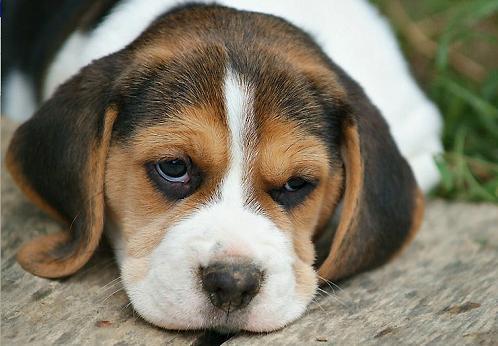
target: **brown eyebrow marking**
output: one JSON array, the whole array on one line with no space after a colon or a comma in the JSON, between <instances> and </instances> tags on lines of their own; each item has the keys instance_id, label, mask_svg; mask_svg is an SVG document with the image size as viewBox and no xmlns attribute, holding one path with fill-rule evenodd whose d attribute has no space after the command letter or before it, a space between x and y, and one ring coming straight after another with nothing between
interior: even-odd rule
<instances>
[{"instance_id":1,"label":"brown eyebrow marking","mask_svg":"<svg viewBox=\"0 0 498 346\"><path fill-rule=\"evenodd\" d=\"M127 143L117 142L111 147L106 167L106 193L110 214L122 228L123 236L128 243L127 248L128 255L134 257L147 256L159 243L167 231L173 224L193 211L198 206L213 198L228 167L228 134L226 126L219 117L212 115L218 110L208 107L185 107L182 114L154 126L140 128ZM206 176L198 190L184 200L173 202L166 200L158 190L152 185L147 176L143 164L153 158L161 157L172 150L183 151L200 167ZM123 162L127 162L127 169L123 171Z\"/></svg>"}]
</instances>

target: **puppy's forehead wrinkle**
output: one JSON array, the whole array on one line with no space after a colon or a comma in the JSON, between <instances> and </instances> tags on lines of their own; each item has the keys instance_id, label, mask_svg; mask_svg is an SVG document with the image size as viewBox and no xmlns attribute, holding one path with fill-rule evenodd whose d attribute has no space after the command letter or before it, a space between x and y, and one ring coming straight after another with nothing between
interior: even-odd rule
<instances>
[{"instance_id":1,"label":"puppy's forehead wrinkle","mask_svg":"<svg viewBox=\"0 0 498 346\"><path fill-rule=\"evenodd\" d=\"M170 61L148 64L139 64L129 77L123 81L116 91L120 115L114 127L118 139L125 139L133 134L138 126L148 126L167 121L174 115L181 115L182 108L189 107L205 108L210 107L216 109L223 105L223 84L224 68L226 57L224 53L218 49L194 51L186 55L182 54ZM212 116L223 116L223 111L212 112Z\"/></svg>"},{"instance_id":2,"label":"puppy's forehead wrinkle","mask_svg":"<svg viewBox=\"0 0 498 346\"><path fill-rule=\"evenodd\" d=\"M334 145L337 141L340 126L336 126L336 120L341 120L342 109L339 98L333 100L322 90L316 84L313 79L300 70L299 66L292 64L282 56L282 52L276 51L268 51L261 47L254 47L244 51L233 47L228 53L232 68L246 80L253 90L254 123L258 134L262 122L273 116L276 120L291 121L304 131ZM330 122L332 126L323 125Z\"/></svg>"},{"instance_id":3,"label":"puppy's forehead wrinkle","mask_svg":"<svg viewBox=\"0 0 498 346\"><path fill-rule=\"evenodd\" d=\"M139 126L146 126L168 121L173 115L182 117L182 107L225 107L212 115L221 117L223 122L233 120L229 127L233 134L238 134L236 140L248 146L257 141L260 133L261 122L270 117L274 117L292 121L305 131L310 133L335 146L338 141L339 124L343 108L333 100L325 99L318 87L286 61L275 57L261 57L258 50L243 52L239 50L233 52L227 46L225 51L219 48L209 49L196 49L192 52L181 54L171 60L154 65L148 64L135 74L139 77L127 86L119 104L120 115L114 128L117 138L126 139ZM233 111L235 115L230 117L228 111ZM233 107L242 107L238 111ZM332 126L322 126L328 123ZM246 155L251 151L246 149ZM227 104L230 99L232 104Z\"/></svg>"}]
</instances>

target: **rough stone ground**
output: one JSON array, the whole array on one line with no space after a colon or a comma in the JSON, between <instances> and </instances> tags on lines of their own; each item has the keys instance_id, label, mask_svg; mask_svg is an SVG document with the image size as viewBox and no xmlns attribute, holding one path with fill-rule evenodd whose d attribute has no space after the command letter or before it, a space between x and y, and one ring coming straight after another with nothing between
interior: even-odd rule
<instances>
[{"instance_id":1,"label":"rough stone ground","mask_svg":"<svg viewBox=\"0 0 498 346\"><path fill-rule=\"evenodd\" d=\"M412 245L396 260L377 270L360 275L340 285L340 289L328 288L302 319L278 332L266 334L243 334L232 337L225 344L232 345L268 344L273 345L305 344L316 345L336 344L343 345L366 344L429 344L450 345L473 344L498 345L498 208L494 205L450 203L435 200L428 204L426 217L421 231ZM214 334L169 332L159 329L146 323L134 313L120 284L111 282L119 275L108 248L102 247L87 266L71 278L60 280L48 280L35 277L23 271L15 261L15 251L21 244L35 235L55 231L58 226L28 202L13 184L10 177L2 170L1 298L1 345L51 344L146 345L198 345L204 343L219 344L225 340ZM2 153L14 125L2 119Z\"/></svg>"}]
</instances>

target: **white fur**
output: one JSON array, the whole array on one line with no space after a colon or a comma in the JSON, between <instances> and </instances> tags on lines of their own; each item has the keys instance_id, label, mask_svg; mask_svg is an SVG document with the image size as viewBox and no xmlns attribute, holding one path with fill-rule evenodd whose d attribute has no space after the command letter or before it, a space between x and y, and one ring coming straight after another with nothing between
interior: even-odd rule
<instances>
[{"instance_id":1,"label":"white fur","mask_svg":"<svg viewBox=\"0 0 498 346\"><path fill-rule=\"evenodd\" d=\"M225 178L222 187L222 199L227 203L233 203L242 206L244 198L243 173L245 157L248 153L244 153L244 136L247 130L252 117L252 100L247 86L243 85L234 73L228 69L226 76L224 87L225 102L227 118L231 137L231 150L229 174Z\"/></svg>"},{"instance_id":2,"label":"white fur","mask_svg":"<svg viewBox=\"0 0 498 346\"><path fill-rule=\"evenodd\" d=\"M28 79L18 70L12 70L6 78L5 85L1 87L3 88L2 92L2 114L6 114L13 119L19 121L23 121L29 118L33 114L36 109L36 104L33 89Z\"/></svg>"},{"instance_id":3,"label":"white fur","mask_svg":"<svg viewBox=\"0 0 498 346\"><path fill-rule=\"evenodd\" d=\"M70 36L49 67L48 77L44 85L43 94L44 99L50 98L58 85L62 83L92 61L113 53L123 48L140 35L154 19L181 1L167 0L124 0L117 5L109 16L96 28L86 35L76 32Z\"/></svg>"},{"instance_id":4,"label":"white fur","mask_svg":"<svg viewBox=\"0 0 498 346\"><path fill-rule=\"evenodd\" d=\"M440 133L441 129L441 119L438 111L420 90L411 76L394 37L388 25L375 8L365 0L311 0L307 1L289 0L256 1L251 0L220 0L219 3L240 9L256 11L281 16L312 34L330 57L359 83L376 106L380 109L390 126L392 134L402 153L409 161L423 190L427 191L438 182L439 176L433 158L441 149ZM86 36L75 32L67 41L50 66L43 93L45 99L51 95L57 86L93 60L104 56L123 48L139 35L157 16L182 1L174 0L126 0L121 3L96 29Z\"/></svg>"},{"instance_id":5,"label":"white fur","mask_svg":"<svg viewBox=\"0 0 498 346\"><path fill-rule=\"evenodd\" d=\"M121 249L118 259L123 273L123 282L136 310L146 319L159 326L191 329L211 327L257 331L272 330L283 326L301 315L312 297L303 297L297 293L294 271L295 255L289 230L281 230L266 216L259 212L257 206L246 206L247 190L243 180L247 173L247 135L252 125L252 90L228 70L224 89L226 110L230 133L230 164L219 191L210 203L201 207L169 229L160 243L147 260L150 267L145 278L137 282L128 281L127 270L132 269L135 259L126 257ZM247 308L232 312L228 320L224 312L213 307L202 289L198 275L198 268L207 266L214 261L228 257L241 257L249 259L264 270L265 278L260 291ZM155 220L153 227L160 227L165 220ZM116 245L122 249L119 239L115 239Z\"/></svg>"},{"instance_id":6,"label":"white fur","mask_svg":"<svg viewBox=\"0 0 498 346\"><path fill-rule=\"evenodd\" d=\"M74 32L66 41L63 48L59 51L54 60L49 66L44 83L42 94L43 100L48 99L55 91L57 87L70 77L74 75L83 67L90 63L94 59L85 59L86 47L88 38L84 35L78 32Z\"/></svg>"}]
</instances>

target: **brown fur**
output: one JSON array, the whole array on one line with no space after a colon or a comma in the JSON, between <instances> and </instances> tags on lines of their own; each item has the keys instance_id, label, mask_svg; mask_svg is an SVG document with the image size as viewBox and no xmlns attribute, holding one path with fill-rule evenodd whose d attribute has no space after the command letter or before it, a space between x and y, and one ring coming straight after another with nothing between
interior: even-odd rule
<instances>
[{"instance_id":1,"label":"brown fur","mask_svg":"<svg viewBox=\"0 0 498 346\"><path fill-rule=\"evenodd\" d=\"M61 257L57 256L59 249L69 246L73 246L70 234L66 231L48 235L39 236L23 246L17 253L17 260L24 269L38 276L53 278L70 275L82 267L93 254L100 240L103 228L104 218L104 201L101 190L103 185L105 161L110 141L112 126L117 115L116 109L109 109L106 114L104 128L101 143L95 143L87 163L87 170L82 177L86 177L86 187L94 197L87 201L93 223L87 225L88 229L85 235L85 240L75 244L76 249L72 250L70 255ZM35 195L34 203L39 202L38 195ZM42 200L43 205L46 203Z\"/></svg>"}]
</instances>

